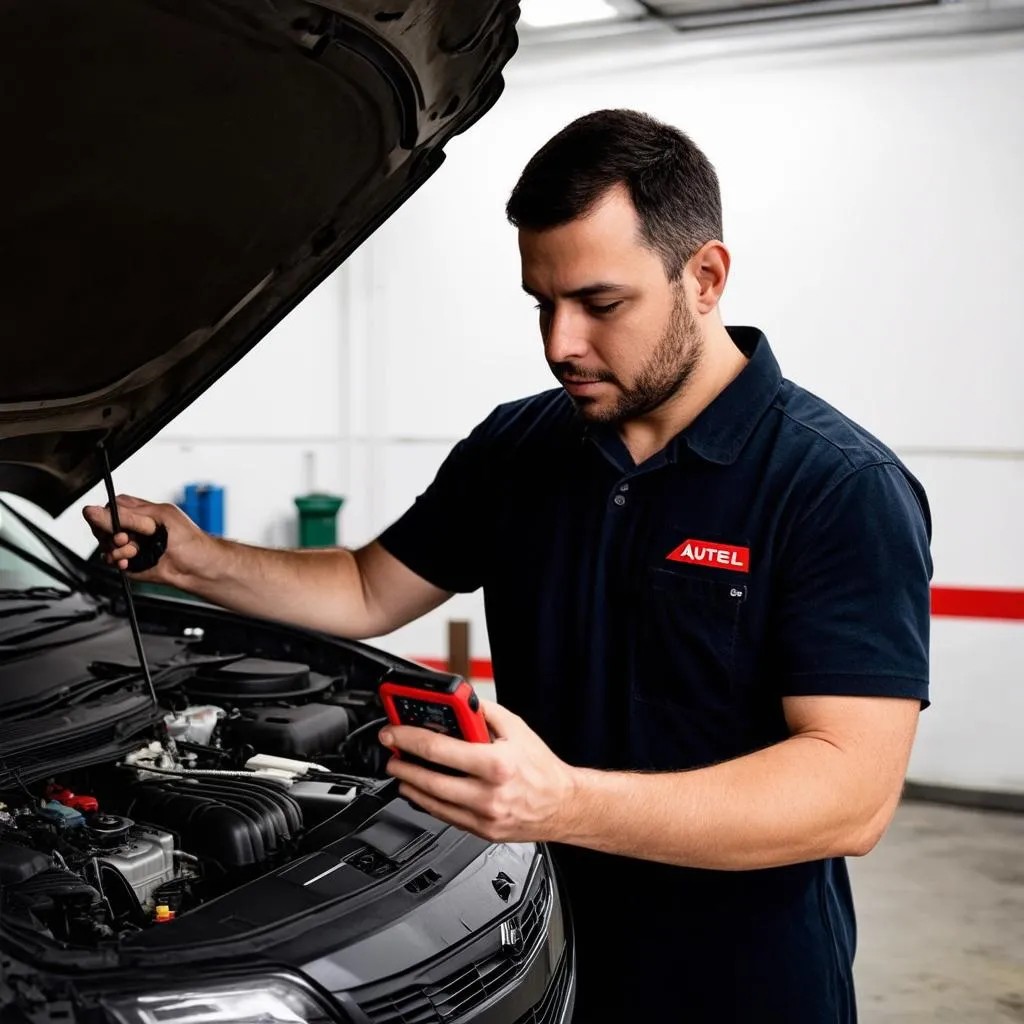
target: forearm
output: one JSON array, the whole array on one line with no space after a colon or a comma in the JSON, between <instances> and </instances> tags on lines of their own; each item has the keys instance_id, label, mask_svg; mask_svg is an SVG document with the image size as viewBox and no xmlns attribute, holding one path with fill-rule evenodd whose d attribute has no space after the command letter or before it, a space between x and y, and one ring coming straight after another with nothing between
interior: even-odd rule
<instances>
[{"instance_id":1,"label":"forearm","mask_svg":"<svg viewBox=\"0 0 1024 1024\"><path fill-rule=\"evenodd\" d=\"M834 856L866 854L886 826L896 802L859 787L847 753L822 738L798 735L778 744L734 760L686 772L647 774L578 770L576 790L567 813L563 841L607 852L693 867L732 870L765 868Z\"/></svg>"},{"instance_id":2,"label":"forearm","mask_svg":"<svg viewBox=\"0 0 1024 1024\"><path fill-rule=\"evenodd\" d=\"M355 554L345 549L285 550L261 548L219 538L211 538L210 557L201 569L175 582L178 586L210 602L239 612L357 639L380 634L382 624L376 622L363 592L359 568Z\"/></svg>"}]
</instances>

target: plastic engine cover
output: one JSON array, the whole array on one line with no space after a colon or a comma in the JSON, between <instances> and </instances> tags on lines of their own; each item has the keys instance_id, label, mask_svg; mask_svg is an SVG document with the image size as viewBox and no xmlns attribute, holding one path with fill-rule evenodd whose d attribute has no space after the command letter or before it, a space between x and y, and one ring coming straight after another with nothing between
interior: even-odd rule
<instances>
[{"instance_id":1,"label":"plastic engine cover","mask_svg":"<svg viewBox=\"0 0 1024 1024\"><path fill-rule=\"evenodd\" d=\"M313 779L303 779L295 783L289 790L291 797L297 801L302 809L305 824L310 827L321 823L349 805L356 796L357 791L354 786Z\"/></svg>"},{"instance_id":2,"label":"plastic engine cover","mask_svg":"<svg viewBox=\"0 0 1024 1024\"><path fill-rule=\"evenodd\" d=\"M178 833L182 848L206 861L212 861L225 869L261 865L282 849L284 845L302 829L303 819L300 807L280 786L256 779L250 780L229 776L217 777L184 775L181 779L141 783L132 788L128 812L134 817Z\"/></svg>"},{"instance_id":3,"label":"plastic engine cover","mask_svg":"<svg viewBox=\"0 0 1024 1024\"><path fill-rule=\"evenodd\" d=\"M4 886L20 884L45 871L50 867L50 858L38 851L18 844L0 840L0 885Z\"/></svg>"},{"instance_id":4,"label":"plastic engine cover","mask_svg":"<svg viewBox=\"0 0 1024 1024\"><path fill-rule=\"evenodd\" d=\"M189 692L192 697L217 705L226 701L232 704L266 701L310 700L332 686L332 678L311 671L310 667L300 663L284 662L252 657L229 658L220 664L202 666L189 684Z\"/></svg>"},{"instance_id":5,"label":"plastic engine cover","mask_svg":"<svg viewBox=\"0 0 1024 1024\"><path fill-rule=\"evenodd\" d=\"M313 703L290 708L268 707L251 707L243 710L240 717L231 722L233 737L259 752L288 757L311 758L335 752L350 730L350 713L343 707Z\"/></svg>"}]
</instances>

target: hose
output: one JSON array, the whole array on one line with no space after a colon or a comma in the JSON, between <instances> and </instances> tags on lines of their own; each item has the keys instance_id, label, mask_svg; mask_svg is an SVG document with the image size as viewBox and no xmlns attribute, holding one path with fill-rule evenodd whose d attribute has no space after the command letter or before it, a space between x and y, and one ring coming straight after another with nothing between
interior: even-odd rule
<instances>
[{"instance_id":1,"label":"hose","mask_svg":"<svg viewBox=\"0 0 1024 1024\"><path fill-rule=\"evenodd\" d=\"M276 782L285 787L288 781L280 776L259 773L254 771L232 770L197 769L181 768L173 769L159 768L141 764L130 765L120 762L117 767L129 769L138 772L147 772L178 777L196 777L235 778Z\"/></svg>"},{"instance_id":2,"label":"hose","mask_svg":"<svg viewBox=\"0 0 1024 1024\"><path fill-rule=\"evenodd\" d=\"M348 734L348 735L342 742L339 747L339 751L344 748L355 738L375 728L379 728L390 720L385 716L363 724Z\"/></svg>"}]
</instances>

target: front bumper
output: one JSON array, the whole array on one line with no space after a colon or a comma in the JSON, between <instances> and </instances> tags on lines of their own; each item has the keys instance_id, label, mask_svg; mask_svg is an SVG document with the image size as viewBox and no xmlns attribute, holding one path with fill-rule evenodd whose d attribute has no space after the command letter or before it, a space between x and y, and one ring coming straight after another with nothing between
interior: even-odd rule
<instances>
[{"instance_id":1,"label":"front bumper","mask_svg":"<svg viewBox=\"0 0 1024 1024\"><path fill-rule=\"evenodd\" d=\"M343 1003L350 1016L361 1024L460 1024L565 1024L570 1020L575 996L575 959L571 927L548 856L539 856L524 896L484 931L454 951L412 971L346 993Z\"/></svg>"}]
</instances>

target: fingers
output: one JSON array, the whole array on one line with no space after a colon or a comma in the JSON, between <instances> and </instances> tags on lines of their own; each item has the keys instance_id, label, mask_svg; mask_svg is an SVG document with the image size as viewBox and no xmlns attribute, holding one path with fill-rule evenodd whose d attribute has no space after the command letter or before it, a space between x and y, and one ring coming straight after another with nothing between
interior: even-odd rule
<instances>
[{"instance_id":1,"label":"fingers","mask_svg":"<svg viewBox=\"0 0 1024 1024\"><path fill-rule=\"evenodd\" d=\"M111 538L113 527L111 512L106 506L88 506L83 510L83 514L97 536L102 533L107 535L105 539L118 543L118 538L125 536L123 531L129 530L149 536L154 533L158 524L154 517L139 510L139 506L127 507L118 499L119 522L122 530L116 537Z\"/></svg>"},{"instance_id":2,"label":"fingers","mask_svg":"<svg viewBox=\"0 0 1024 1024\"><path fill-rule=\"evenodd\" d=\"M415 726L386 726L379 736L383 744L415 755L425 760L461 771L471 776L493 782L506 782L503 759L496 752L493 744L474 743Z\"/></svg>"},{"instance_id":3,"label":"fingers","mask_svg":"<svg viewBox=\"0 0 1024 1024\"><path fill-rule=\"evenodd\" d=\"M469 832L479 833L479 824L474 814L463 808L439 799L409 783L403 781L399 787L400 794L412 803L431 815L450 824Z\"/></svg>"},{"instance_id":4,"label":"fingers","mask_svg":"<svg viewBox=\"0 0 1024 1024\"><path fill-rule=\"evenodd\" d=\"M116 548L104 556L110 565L116 564L119 569L128 569L129 561L137 555L139 550L137 545L133 543L127 542Z\"/></svg>"},{"instance_id":5,"label":"fingers","mask_svg":"<svg viewBox=\"0 0 1024 1024\"><path fill-rule=\"evenodd\" d=\"M507 739L519 732L525 724L520 717L496 702L480 699L480 708L493 734L496 739Z\"/></svg>"},{"instance_id":6,"label":"fingers","mask_svg":"<svg viewBox=\"0 0 1024 1024\"><path fill-rule=\"evenodd\" d=\"M151 504L137 497L121 494L116 496L117 502L119 508L142 508L147 507Z\"/></svg>"},{"instance_id":7,"label":"fingers","mask_svg":"<svg viewBox=\"0 0 1024 1024\"><path fill-rule=\"evenodd\" d=\"M152 513L157 507L139 499L125 495L117 495L118 518L121 530L113 535L113 519L109 506L86 506L83 510L83 515L104 552L104 558L107 563L126 570L130 560L139 553L139 545L131 540L128 531L147 536L155 532L158 522Z\"/></svg>"},{"instance_id":8,"label":"fingers","mask_svg":"<svg viewBox=\"0 0 1024 1024\"><path fill-rule=\"evenodd\" d=\"M127 569L129 560L137 555L139 550L138 545L130 540L127 534L121 532L111 539L110 534L104 534L94 531L104 550L104 560L111 565L116 565L120 568Z\"/></svg>"},{"instance_id":9,"label":"fingers","mask_svg":"<svg viewBox=\"0 0 1024 1024\"><path fill-rule=\"evenodd\" d=\"M475 807L485 802L491 788L478 780L470 777L457 777L434 771L427 767L411 763L398 757L390 760L387 766L389 774L415 787L418 791L427 793L436 799L461 807Z\"/></svg>"}]
</instances>

